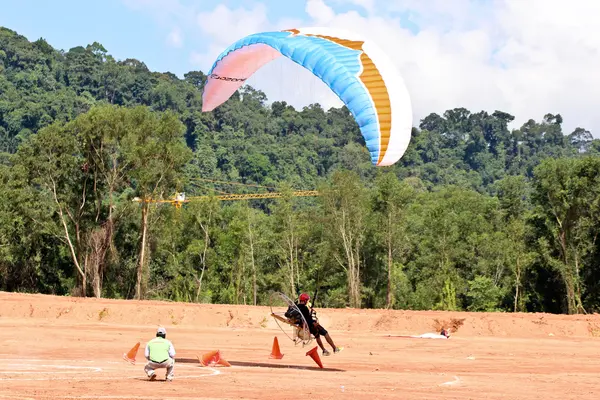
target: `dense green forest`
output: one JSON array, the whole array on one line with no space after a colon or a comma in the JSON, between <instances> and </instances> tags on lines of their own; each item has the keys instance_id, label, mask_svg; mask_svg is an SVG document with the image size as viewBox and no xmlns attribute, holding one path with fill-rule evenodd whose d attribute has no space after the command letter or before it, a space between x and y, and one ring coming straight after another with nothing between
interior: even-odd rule
<instances>
[{"instance_id":1,"label":"dense green forest","mask_svg":"<svg viewBox=\"0 0 600 400\"><path fill-rule=\"evenodd\" d=\"M583 128L563 133L561 114L548 114L511 131L507 127L514 117L502 111L472 112L461 107L425 117L413 130L411 144L404 157L394 167L373 167L357 125L346 108L323 110L317 103L298 111L284 102L268 103L263 92L245 86L214 112L201 113L201 94L206 75L192 70L182 80L170 73L150 72L144 63L135 59L115 60L100 43L59 52L43 39L32 42L8 29L0 28L0 290L120 298L152 298L179 301L248 304L267 304L269 291L318 293L316 306L487 311L526 311L568 313L595 312L600 308L600 173L600 141ZM263 193L271 191L282 193L282 198L223 201L217 195L224 193ZM180 191L193 200L180 207L146 200L168 199ZM319 197L294 197L294 190L319 190Z\"/></svg>"}]
</instances>

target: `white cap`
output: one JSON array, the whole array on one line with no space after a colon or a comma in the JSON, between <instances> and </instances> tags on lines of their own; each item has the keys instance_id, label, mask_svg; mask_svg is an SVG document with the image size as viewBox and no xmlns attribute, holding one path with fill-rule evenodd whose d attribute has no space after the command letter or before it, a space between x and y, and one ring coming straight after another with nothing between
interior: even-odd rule
<instances>
[{"instance_id":1,"label":"white cap","mask_svg":"<svg viewBox=\"0 0 600 400\"><path fill-rule=\"evenodd\" d=\"M161 334L166 335L166 329L162 327L159 327L157 330L157 334Z\"/></svg>"}]
</instances>

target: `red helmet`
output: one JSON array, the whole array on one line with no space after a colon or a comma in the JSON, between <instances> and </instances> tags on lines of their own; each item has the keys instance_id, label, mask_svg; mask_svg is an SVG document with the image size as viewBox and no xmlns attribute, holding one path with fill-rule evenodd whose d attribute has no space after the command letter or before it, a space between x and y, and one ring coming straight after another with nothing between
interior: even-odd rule
<instances>
[{"instance_id":1,"label":"red helmet","mask_svg":"<svg viewBox=\"0 0 600 400\"><path fill-rule=\"evenodd\" d=\"M309 301L310 297L308 294L304 293L302 293L299 297L299 301L303 302L305 301Z\"/></svg>"}]
</instances>

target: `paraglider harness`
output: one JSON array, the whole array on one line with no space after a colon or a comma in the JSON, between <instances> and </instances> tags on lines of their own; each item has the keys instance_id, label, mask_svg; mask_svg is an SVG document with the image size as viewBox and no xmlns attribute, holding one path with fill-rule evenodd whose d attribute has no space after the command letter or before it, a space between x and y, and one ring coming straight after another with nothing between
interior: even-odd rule
<instances>
[{"instance_id":1,"label":"paraglider harness","mask_svg":"<svg viewBox=\"0 0 600 400\"><path fill-rule=\"evenodd\" d=\"M286 318L288 318L291 322L299 327L302 327L303 319L301 314L298 308L299 301L297 300L293 302L297 307L288 306L288 310L284 314ZM318 320L316 312L313 307L314 302L316 301L316 297L318 293L318 288L313 298L313 302L311 303L310 310L310 314L313 320L318 323ZM298 290L298 296L300 293Z\"/></svg>"},{"instance_id":2,"label":"paraglider harness","mask_svg":"<svg viewBox=\"0 0 600 400\"><path fill-rule=\"evenodd\" d=\"M284 315L287 318L294 324L300 326L302 323L302 319L300 311L296 308L290 305ZM294 304L298 304L297 300L296 302L295 300Z\"/></svg>"},{"instance_id":3,"label":"paraglider harness","mask_svg":"<svg viewBox=\"0 0 600 400\"><path fill-rule=\"evenodd\" d=\"M288 308L284 315L294 324L300 327L302 326L303 319L301 314L297 307L299 301L295 301L294 303L296 307L288 306ZM310 314L313 320L318 323L318 319L315 311L311 306L310 310Z\"/></svg>"}]
</instances>

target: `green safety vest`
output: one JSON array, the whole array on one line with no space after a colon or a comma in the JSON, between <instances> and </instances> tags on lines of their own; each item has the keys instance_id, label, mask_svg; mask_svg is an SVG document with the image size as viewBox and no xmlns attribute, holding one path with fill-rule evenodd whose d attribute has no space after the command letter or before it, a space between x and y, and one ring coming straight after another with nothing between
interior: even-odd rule
<instances>
[{"instance_id":1,"label":"green safety vest","mask_svg":"<svg viewBox=\"0 0 600 400\"><path fill-rule=\"evenodd\" d=\"M165 361L170 357L168 351L171 344L169 340L159 337L153 339L148 343L149 351L149 357L151 361L157 362L161 362Z\"/></svg>"}]
</instances>

